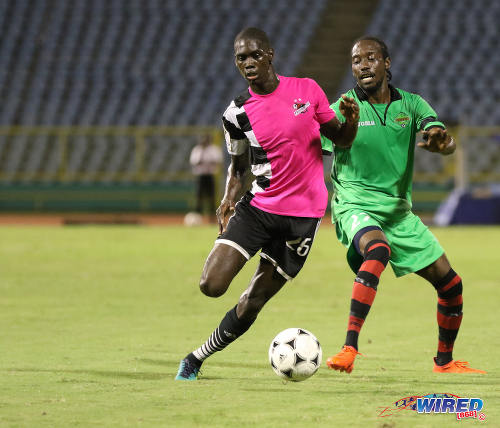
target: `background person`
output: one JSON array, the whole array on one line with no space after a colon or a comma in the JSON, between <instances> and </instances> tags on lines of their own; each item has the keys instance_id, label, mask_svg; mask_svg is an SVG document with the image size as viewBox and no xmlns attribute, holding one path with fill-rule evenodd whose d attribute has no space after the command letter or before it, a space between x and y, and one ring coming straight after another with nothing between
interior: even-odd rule
<instances>
[{"instance_id":1,"label":"background person","mask_svg":"<svg viewBox=\"0 0 500 428\"><path fill-rule=\"evenodd\" d=\"M193 147L189 159L193 174L196 178L196 203L195 210L198 214L202 215L206 207L212 221L215 221L215 200L216 194L215 190L216 176L222 161L222 153L221 148L212 143L212 139L210 135L205 135L200 138L199 143Z\"/></svg>"}]
</instances>

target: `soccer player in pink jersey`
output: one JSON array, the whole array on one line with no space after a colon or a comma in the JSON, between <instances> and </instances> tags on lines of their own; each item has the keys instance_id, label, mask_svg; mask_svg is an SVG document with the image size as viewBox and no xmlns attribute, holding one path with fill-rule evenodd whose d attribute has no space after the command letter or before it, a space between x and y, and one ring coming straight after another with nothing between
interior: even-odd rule
<instances>
[{"instance_id":1,"label":"soccer player in pink jersey","mask_svg":"<svg viewBox=\"0 0 500 428\"><path fill-rule=\"evenodd\" d=\"M346 120L341 124L331 109L323 90L312 79L277 76L272 63L274 51L265 32L256 28L247 28L237 35L234 42L235 64L250 87L233 100L224 113L222 118L227 148L231 158L224 196L216 213L219 223L219 235L205 263L200 282L200 290L209 297L219 297L225 293L233 279L249 259L260 250L260 263L249 285L240 297L238 303L224 317L205 343L189 354L181 361L176 380L196 380L203 361L214 353L223 349L248 330L267 301L277 293L287 281L295 277L305 262L326 207L328 196L324 180L320 132L340 147L349 148L357 133L359 109L353 98L344 97L339 108ZM248 177L252 175L256 177L249 190Z\"/></svg>"}]
</instances>

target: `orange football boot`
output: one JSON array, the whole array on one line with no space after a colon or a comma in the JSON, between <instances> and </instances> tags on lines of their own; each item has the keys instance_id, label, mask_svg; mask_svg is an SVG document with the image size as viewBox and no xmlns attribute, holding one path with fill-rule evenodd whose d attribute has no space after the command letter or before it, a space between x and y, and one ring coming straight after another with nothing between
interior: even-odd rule
<instances>
[{"instance_id":1,"label":"orange football boot","mask_svg":"<svg viewBox=\"0 0 500 428\"><path fill-rule=\"evenodd\" d=\"M344 345L341 351L335 355L329 358L326 363L329 368L343 372L351 373L353 369L355 357L359 354L361 355L354 347L350 346Z\"/></svg>"},{"instance_id":2,"label":"orange football boot","mask_svg":"<svg viewBox=\"0 0 500 428\"><path fill-rule=\"evenodd\" d=\"M486 374L486 371L476 369L469 367L469 363L465 361L454 360L442 366L437 365L434 358L434 366L433 371L437 373L471 373Z\"/></svg>"}]
</instances>

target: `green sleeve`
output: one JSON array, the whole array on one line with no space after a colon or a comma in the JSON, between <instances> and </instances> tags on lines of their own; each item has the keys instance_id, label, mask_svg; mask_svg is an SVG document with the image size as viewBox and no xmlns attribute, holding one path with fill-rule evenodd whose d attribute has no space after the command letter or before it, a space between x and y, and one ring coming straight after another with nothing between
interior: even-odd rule
<instances>
[{"instance_id":1,"label":"green sleeve","mask_svg":"<svg viewBox=\"0 0 500 428\"><path fill-rule=\"evenodd\" d=\"M432 127L440 127L444 129L446 128L444 124L438 120L437 115L433 108L420 96L412 93L414 101L414 108L417 130L427 130Z\"/></svg>"},{"instance_id":2,"label":"green sleeve","mask_svg":"<svg viewBox=\"0 0 500 428\"><path fill-rule=\"evenodd\" d=\"M325 136L321 135L321 139L322 149L324 155L330 155L333 151L333 142ZM344 116L340 113L339 108L340 98L336 102L330 105L330 107L335 113L338 120L339 120L342 124L345 120Z\"/></svg>"}]
</instances>

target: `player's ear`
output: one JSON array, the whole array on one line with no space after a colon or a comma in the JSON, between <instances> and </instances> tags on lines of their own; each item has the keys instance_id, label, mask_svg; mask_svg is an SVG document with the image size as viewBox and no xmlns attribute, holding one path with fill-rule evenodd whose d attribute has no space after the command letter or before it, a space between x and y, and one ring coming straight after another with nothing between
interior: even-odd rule
<instances>
[{"instance_id":1,"label":"player's ear","mask_svg":"<svg viewBox=\"0 0 500 428\"><path fill-rule=\"evenodd\" d=\"M391 61L390 57L386 57L384 61L385 61L385 69L386 71L390 69L391 65Z\"/></svg>"},{"instance_id":2,"label":"player's ear","mask_svg":"<svg viewBox=\"0 0 500 428\"><path fill-rule=\"evenodd\" d=\"M272 62L274 55L274 49L270 47L269 49L268 47L267 54L268 54L270 63L272 63Z\"/></svg>"}]
</instances>

